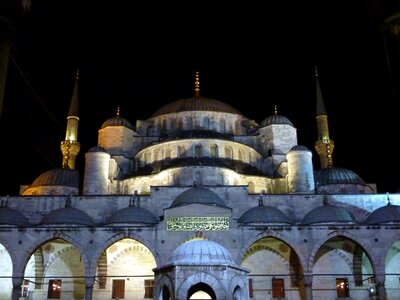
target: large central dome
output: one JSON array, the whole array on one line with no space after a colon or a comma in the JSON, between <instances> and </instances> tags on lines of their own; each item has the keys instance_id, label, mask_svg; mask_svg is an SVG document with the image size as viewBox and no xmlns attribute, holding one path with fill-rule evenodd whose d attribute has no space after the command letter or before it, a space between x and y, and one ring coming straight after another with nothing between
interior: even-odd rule
<instances>
[{"instance_id":1,"label":"large central dome","mask_svg":"<svg viewBox=\"0 0 400 300\"><path fill-rule=\"evenodd\" d=\"M209 98L205 98L199 95L195 95L194 97L181 99L170 103L162 107L151 116L154 117L165 114L182 112L187 111L207 111L222 112L242 115L240 112L231 106L218 100L213 99Z\"/></svg>"}]
</instances>

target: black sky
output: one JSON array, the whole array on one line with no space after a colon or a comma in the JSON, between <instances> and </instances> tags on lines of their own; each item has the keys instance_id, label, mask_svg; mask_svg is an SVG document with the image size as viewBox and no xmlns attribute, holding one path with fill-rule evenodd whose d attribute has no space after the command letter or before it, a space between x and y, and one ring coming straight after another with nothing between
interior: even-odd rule
<instances>
[{"instance_id":1,"label":"black sky","mask_svg":"<svg viewBox=\"0 0 400 300\"><path fill-rule=\"evenodd\" d=\"M336 146L333 157L335 166L351 169L368 182L377 182L379 192L397 192L399 185L395 170L399 165L393 136L398 127L398 113L397 102L392 95L383 41L376 25L370 20L371 11L365 1L310 1L306 3L290 2L250 4L238 3L225 6L199 3L195 6L152 3L140 6L122 1L103 2L97 1L33 1L30 11L18 24L11 54L5 101L1 119L3 173L7 178L0 188L0 194L18 194L19 184L29 184L42 172L61 165L62 160L59 146L65 135L66 117L73 87L76 70L80 69L80 123L78 139L82 147L76 167L82 171L84 164L84 153L97 143L97 131L105 120L115 115L117 107L121 106L121 115L133 124L139 119L146 119L161 106L178 99L193 96L194 72L200 71L200 95L229 103L246 116L259 122L273 113L274 104L278 105L278 112L291 120L297 129L299 143L311 149L315 159L314 143L316 139L314 66L318 64L322 91L329 117L330 135Z\"/></svg>"}]
</instances>

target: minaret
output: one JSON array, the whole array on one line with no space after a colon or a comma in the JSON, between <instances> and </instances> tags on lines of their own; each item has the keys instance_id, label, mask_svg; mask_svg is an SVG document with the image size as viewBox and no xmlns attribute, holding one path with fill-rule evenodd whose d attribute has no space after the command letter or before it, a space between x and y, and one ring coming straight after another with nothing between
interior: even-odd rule
<instances>
[{"instance_id":1,"label":"minaret","mask_svg":"<svg viewBox=\"0 0 400 300\"><path fill-rule=\"evenodd\" d=\"M75 169L75 163L76 157L79 152L80 148L80 144L77 140L78 132L79 114L78 107L78 89L79 73L78 69L76 76L75 86L71 100L69 111L67 119L67 126L65 140L61 142L61 149L63 156L62 168L66 168Z\"/></svg>"},{"instance_id":2,"label":"minaret","mask_svg":"<svg viewBox=\"0 0 400 300\"><path fill-rule=\"evenodd\" d=\"M318 139L315 144L315 148L317 152L320 157L320 164L321 168L333 167L332 155L334 147L334 142L329 137L328 117L326 112L325 105L323 99L318 76L318 70L315 66L316 90L316 114L318 135Z\"/></svg>"}]
</instances>

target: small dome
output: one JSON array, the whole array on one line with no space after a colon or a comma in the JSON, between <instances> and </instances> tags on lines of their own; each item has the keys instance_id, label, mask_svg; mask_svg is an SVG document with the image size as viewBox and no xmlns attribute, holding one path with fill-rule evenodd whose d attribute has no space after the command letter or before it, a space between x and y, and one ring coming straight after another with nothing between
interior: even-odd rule
<instances>
[{"instance_id":1,"label":"small dome","mask_svg":"<svg viewBox=\"0 0 400 300\"><path fill-rule=\"evenodd\" d=\"M291 151L306 151L311 152L308 148L302 145L297 145L293 146L290 150Z\"/></svg>"},{"instance_id":2,"label":"small dome","mask_svg":"<svg viewBox=\"0 0 400 300\"><path fill-rule=\"evenodd\" d=\"M187 190L179 195L172 203L170 207L173 207L197 203L201 204L217 206L222 207L226 207L224 201L215 193L207 189L200 187L195 187Z\"/></svg>"},{"instance_id":3,"label":"small dome","mask_svg":"<svg viewBox=\"0 0 400 300\"><path fill-rule=\"evenodd\" d=\"M44 216L40 224L53 225L74 225L93 226L94 224L92 218L83 211L72 207L68 206L63 208L57 209L50 212Z\"/></svg>"},{"instance_id":4,"label":"small dome","mask_svg":"<svg viewBox=\"0 0 400 300\"><path fill-rule=\"evenodd\" d=\"M226 248L216 242L204 239L194 239L188 241L181 245L173 251L171 255L170 262L172 264L199 265L235 265L230 253Z\"/></svg>"},{"instance_id":5,"label":"small dome","mask_svg":"<svg viewBox=\"0 0 400 300\"><path fill-rule=\"evenodd\" d=\"M105 224L109 225L128 224L148 224L153 225L159 223L155 216L145 209L138 207L132 205L128 207L121 209L117 211L107 220Z\"/></svg>"},{"instance_id":6,"label":"small dome","mask_svg":"<svg viewBox=\"0 0 400 300\"><path fill-rule=\"evenodd\" d=\"M316 185L321 186L321 185L338 184L358 184L365 185L364 181L354 172L350 170L343 168L332 167L330 168L324 168L315 172L314 178L315 178Z\"/></svg>"},{"instance_id":7,"label":"small dome","mask_svg":"<svg viewBox=\"0 0 400 300\"><path fill-rule=\"evenodd\" d=\"M307 213L303 219L302 224L305 225L315 224L322 223L356 223L350 212L345 209L345 208L328 204L317 207Z\"/></svg>"},{"instance_id":8,"label":"small dome","mask_svg":"<svg viewBox=\"0 0 400 300\"><path fill-rule=\"evenodd\" d=\"M270 206L259 205L248 210L238 219L238 223L248 224L255 223L279 223L290 224L292 223L286 215L280 210L274 207Z\"/></svg>"},{"instance_id":9,"label":"small dome","mask_svg":"<svg viewBox=\"0 0 400 300\"><path fill-rule=\"evenodd\" d=\"M393 205L389 203L385 206L379 208L373 211L368 217L364 223L373 225L374 224L387 223L391 222L398 223L400 222L400 206L396 205Z\"/></svg>"},{"instance_id":10,"label":"small dome","mask_svg":"<svg viewBox=\"0 0 400 300\"><path fill-rule=\"evenodd\" d=\"M293 123L286 117L281 115L275 114L270 116L269 116L262 121L260 127L265 127L271 125L289 125L293 127Z\"/></svg>"},{"instance_id":11,"label":"small dome","mask_svg":"<svg viewBox=\"0 0 400 300\"><path fill-rule=\"evenodd\" d=\"M104 148L97 145L95 146L94 146L87 151L89 152L106 152L106 150Z\"/></svg>"},{"instance_id":12,"label":"small dome","mask_svg":"<svg viewBox=\"0 0 400 300\"><path fill-rule=\"evenodd\" d=\"M17 211L6 206L4 207L0 207L0 225L24 226L28 226L29 224L28 219L21 213Z\"/></svg>"},{"instance_id":13,"label":"small dome","mask_svg":"<svg viewBox=\"0 0 400 300\"><path fill-rule=\"evenodd\" d=\"M79 173L77 170L68 168L57 168L50 170L43 173L36 178L30 187L45 186L67 186L72 187L79 188Z\"/></svg>"},{"instance_id":14,"label":"small dome","mask_svg":"<svg viewBox=\"0 0 400 300\"><path fill-rule=\"evenodd\" d=\"M193 96L195 97L181 99L170 103L162 107L151 116L154 117L165 114L182 112L187 111L206 111L221 112L242 115L239 111L229 105L218 100L203 97L199 96Z\"/></svg>"},{"instance_id":15,"label":"small dome","mask_svg":"<svg viewBox=\"0 0 400 300\"><path fill-rule=\"evenodd\" d=\"M132 124L130 122L123 118L118 115L116 116L108 119L102 124L101 129L102 129L109 126L121 126L134 130L134 128Z\"/></svg>"}]
</instances>

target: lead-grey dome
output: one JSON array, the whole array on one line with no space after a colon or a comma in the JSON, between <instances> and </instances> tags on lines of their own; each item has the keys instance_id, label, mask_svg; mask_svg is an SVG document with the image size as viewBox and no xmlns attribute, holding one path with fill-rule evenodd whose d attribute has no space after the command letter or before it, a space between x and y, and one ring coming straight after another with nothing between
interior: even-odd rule
<instances>
[{"instance_id":1,"label":"lead-grey dome","mask_svg":"<svg viewBox=\"0 0 400 300\"><path fill-rule=\"evenodd\" d=\"M0 225L22 226L28 226L29 222L27 218L21 213L17 211L6 206L2 207L0 207Z\"/></svg>"},{"instance_id":2,"label":"lead-grey dome","mask_svg":"<svg viewBox=\"0 0 400 300\"><path fill-rule=\"evenodd\" d=\"M93 226L94 223L91 217L83 211L73 207L67 206L66 207L54 210L45 215L42 220L40 224L53 225L74 225Z\"/></svg>"},{"instance_id":3,"label":"lead-grey dome","mask_svg":"<svg viewBox=\"0 0 400 300\"><path fill-rule=\"evenodd\" d=\"M277 208L270 206L259 205L248 210L238 219L238 223L246 224L257 223L277 223L290 224L292 223L288 217L282 211Z\"/></svg>"},{"instance_id":4,"label":"lead-grey dome","mask_svg":"<svg viewBox=\"0 0 400 300\"><path fill-rule=\"evenodd\" d=\"M325 205L317 207L312 210L305 215L302 222L303 225L306 225L322 223L356 223L353 217L349 211L342 207L337 206L328 204Z\"/></svg>"},{"instance_id":5,"label":"lead-grey dome","mask_svg":"<svg viewBox=\"0 0 400 300\"><path fill-rule=\"evenodd\" d=\"M262 121L260 127L263 127L271 125L289 125L293 127L293 123L286 117L278 114L274 114L274 115L269 116Z\"/></svg>"},{"instance_id":6,"label":"lead-grey dome","mask_svg":"<svg viewBox=\"0 0 400 300\"><path fill-rule=\"evenodd\" d=\"M242 115L240 112L231 106L218 100L213 99L209 98L205 98L201 96L193 96L195 97L181 99L170 103L162 107L155 112L152 116L153 117L165 114L182 112L187 111L205 111L222 112L234 114Z\"/></svg>"},{"instance_id":7,"label":"lead-grey dome","mask_svg":"<svg viewBox=\"0 0 400 300\"><path fill-rule=\"evenodd\" d=\"M118 115L116 116L108 119L102 124L101 129L102 129L109 126L122 126L133 130L134 128L132 124L127 120Z\"/></svg>"},{"instance_id":8,"label":"lead-grey dome","mask_svg":"<svg viewBox=\"0 0 400 300\"><path fill-rule=\"evenodd\" d=\"M215 193L210 190L200 187L195 187L187 190L179 195L172 203L170 207L173 207L197 203L202 204L222 207L226 207L224 201Z\"/></svg>"},{"instance_id":9,"label":"lead-grey dome","mask_svg":"<svg viewBox=\"0 0 400 300\"><path fill-rule=\"evenodd\" d=\"M311 152L308 148L302 145L297 145L293 146L290 150L291 151L306 151Z\"/></svg>"},{"instance_id":10,"label":"lead-grey dome","mask_svg":"<svg viewBox=\"0 0 400 300\"><path fill-rule=\"evenodd\" d=\"M374 225L372 224L389 223L391 222L396 223L400 223L400 206L388 203L387 205L376 209L368 216L364 223Z\"/></svg>"},{"instance_id":11,"label":"lead-grey dome","mask_svg":"<svg viewBox=\"0 0 400 300\"><path fill-rule=\"evenodd\" d=\"M79 173L77 170L68 168L56 168L47 171L38 176L34 181L30 187L45 186L67 186L72 187L79 188Z\"/></svg>"},{"instance_id":12,"label":"lead-grey dome","mask_svg":"<svg viewBox=\"0 0 400 300\"><path fill-rule=\"evenodd\" d=\"M181 245L172 252L170 259L170 263L175 265L179 264L190 265L235 265L231 255L227 249L221 245L213 241L204 239L194 239L188 241Z\"/></svg>"},{"instance_id":13,"label":"lead-grey dome","mask_svg":"<svg viewBox=\"0 0 400 300\"><path fill-rule=\"evenodd\" d=\"M364 181L354 172L344 168L333 167L329 168L324 168L320 170L316 171L314 176L316 185L321 186L321 185L338 184L356 184L365 185Z\"/></svg>"},{"instance_id":14,"label":"lead-grey dome","mask_svg":"<svg viewBox=\"0 0 400 300\"><path fill-rule=\"evenodd\" d=\"M128 207L121 209L117 211L113 214L111 216L105 223L107 225L130 224L144 224L153 225L158 223L157 218L151 213L145 209L133 205Z\"/></svg>"}]
</instances>

